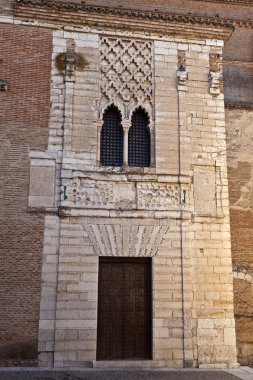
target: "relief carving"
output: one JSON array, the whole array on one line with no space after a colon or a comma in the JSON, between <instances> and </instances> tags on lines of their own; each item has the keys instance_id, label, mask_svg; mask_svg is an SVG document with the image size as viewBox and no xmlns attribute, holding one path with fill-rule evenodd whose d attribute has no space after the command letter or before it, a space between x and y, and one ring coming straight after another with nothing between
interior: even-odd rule
<instances>
[{"instance_id":1,"label":"relief carving","mask_svg":"<svg viewBox=\"0 0 253 380\"><path fill-rule=\"evenodd\" d=\"M180 205L180 190L178 185L173 184L152 182L146 183L123 182L96 180L92 180L88 178L83 178L77 177L72 179L70 183L67 187L66 196L67 194L66 200L72 202L75 206L88 208L109 209L123 209L127 210L131 209L164 211L174 209Z\"/></svg>"},{"instance_id":2,"label":"relief carving","mask_svg":"<svg viewBox=\"0 0 253 380\"><path fill-rule=\"evenodd\" d=\"M115 191L113 183L106 181L97 181L84 178L74 178L71 183L68 190L68 200L72 201L75 205L95 208L100 207L113 206L115 202L114 199L114 195Z\"/></svg>"},{"instance_id":3,"label":"relief carving","mask_svg":"<svg viewBox=\"0 0 253 380\"><path fill-rule=\"evenodd\" d=\"M141 220L126 219L123 221L112 221L106 220L95 223L88 223L84 225L85 234L87 233L95 252L99 256L146 257L153 257L157 252L159 247L162 243L163 239L169 228L168 224L164 225L160 225L148 220L144 222Z\"/></svg>"},{"instance_id":4,"label":"relief carving","mask_svg":"<svg viewBox=\"0 0 253 380\"><path fill-rule=\"evenodd\" d=\"M162 210L167 210L171 209L171 206L179 206L180 200L180 191L178 186L164 183L137 183L138 205L138 209Z\"/></svg>"},{"instance_id":5,"label":"relief carving","mask_svg":"<svg viewBox=\"0 0 253 380\"><path fill-rule=\"evenodd\" d=\"M210 70L209 74L210 92L211 95L216 96L223 92L223 85L222 64L222 58L220 54L213 53L209 55L209 60Z\"/></svg>"},{"instance_id":6,"label":"relief carving","mask_svg":"<svg viewBox=\"0 0 253 380\"><path fill-rule=\"evenodd\" d=\"M120 38L102 37L100 41L101 71L102 76L101 83L101 91L102 95L100 112L107 105L113 103L117 105L121 105L125 107L125 113L124 117L128 119L130 111L140 105L148 107L150 110L152 103L153 92L152 77L152 43L148 41L133 40Z\"/></svg>"}]
</instances>

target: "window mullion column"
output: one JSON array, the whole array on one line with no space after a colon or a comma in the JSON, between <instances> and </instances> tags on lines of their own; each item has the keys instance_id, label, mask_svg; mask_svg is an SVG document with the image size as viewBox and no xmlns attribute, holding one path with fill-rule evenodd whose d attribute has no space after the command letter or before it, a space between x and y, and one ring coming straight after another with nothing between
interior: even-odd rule
<instances>
[{"instance_id":1,"label":"window mullion column","mask_svg":"<svg viewBox=\"0 0 253 380\"><path fill-rule=\"evenodd\" d=\"M100 150L101 146L101 132L103 124L103 121L102 120L98 120L97 123L97 158L96 156L97 160L97 165L98 167L101 163L101 148Z\"/></svg>"},{"instance_id":2,"label":"window mullion column","mask_svg":"<svg viewBox=\"0 0 253 380\"><path fill-rule=\"evenodd\" d=\"M155 144L155 127L154 123L150 123L149 127L150 129L150 166L153 167L155 166L155 159L156 155Z\"/></svg>"},{"instance_id":3,"label":"window mullion column","mask_svg":"<svg viewBox=\"0 0 253 380\"><path fill-rule=\"evenodd\" d=\"M131 124L129 120L124 120L122 123L122 125L124 133L124 138L123 155L123 166L128 166L128 136L129 130L131 126Z\"/></svg>"}]
</instances>

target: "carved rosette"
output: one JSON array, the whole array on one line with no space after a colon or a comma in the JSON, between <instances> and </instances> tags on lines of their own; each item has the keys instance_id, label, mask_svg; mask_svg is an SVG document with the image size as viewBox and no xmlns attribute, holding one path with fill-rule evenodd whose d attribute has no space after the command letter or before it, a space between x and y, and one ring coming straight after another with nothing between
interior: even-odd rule
<instances>
[{"instance_id":1,"label":"carved rosette","mask_svg":"<svg viewBox=\"0 0 253 380\"><path fill-rule=\"evenodd\" d=\"M83 207L102 208L109 205L114 206L114 184L110 182L106 181L98 181L86 179L78 178L74 178L71 183L68 190L68 200L72 201L76 205Z\"/></svg>"},{"instance_id":2,"label":"carved rosette","mask_svg":"<svg viewBox=\"0 0 253 380\"><path fill-rule=\"evenodd\" d=\"M99 180L92 180L88 178L82 178L78 177L72 179L70 183L67 187L67 201L73 203L73 205L82 208L105 209L129 209L165 211L172 210L179 207L180 203L180 190L178 185L174 184L151 182L140 182L136 183L107 181Z\"/></svg>"},{"instance_id":3,"label":"carved rosette","mask_svg":"<svg viewBox=\"0 0 253 380\"><path fill-rule=\"evenodd\" d=\"M137 185L138 203L138 209L161 210L167 210L172 208L172 206L179 206L180 200L180 191L178 186L169 184L160 183L140 183Z\"/></svg>"}]
</instances>

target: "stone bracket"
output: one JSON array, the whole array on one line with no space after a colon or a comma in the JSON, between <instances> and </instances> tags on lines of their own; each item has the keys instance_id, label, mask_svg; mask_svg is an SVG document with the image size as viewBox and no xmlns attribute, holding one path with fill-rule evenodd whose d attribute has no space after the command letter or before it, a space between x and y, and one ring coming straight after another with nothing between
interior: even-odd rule
<instances>
[{"instance_id":1,"label":"stone bracket","mask_svg":"<svg viewBox=\"0 0 253 380\"><path fill-rule=\"evenodd\" d=\"M210 94L214 96L218 96L220 93L220 80L222 75L220 71L218 72L210 72L209 75L209 83L210 85L209 90Z\"/></svg>"}]
</instances>

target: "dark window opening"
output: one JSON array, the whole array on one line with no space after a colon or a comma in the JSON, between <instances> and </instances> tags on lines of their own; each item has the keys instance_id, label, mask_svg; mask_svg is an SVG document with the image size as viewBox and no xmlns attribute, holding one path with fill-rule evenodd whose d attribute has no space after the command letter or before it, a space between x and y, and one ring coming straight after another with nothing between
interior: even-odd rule
<instances>
[{"instance_id":1,"label":"dark window opening","mask_svg":"<svg viewBox=\"0 0 253 380\"><path fill-rule=\"evenodd\" d=\"M148 115L144 109L139 108L133 113L132 120L132 124L129 130L128 139L128 165L132 167L150 167L150 133L148 125L149 125L149 119Z\"/></svg>"},{"instance_id":2,"label":"dark window opening","mask_svg":"<svg viewBox=\"0 0 253 380\"><path fill-rule=\"evenodd\" d=\"M101 132L100 151L100 161L103 166L123 166L123 129L121 123L121 114L118 108L112 105L105 111L103 118L104 123L103 124Z\"/></svg>"}]
</instances>

